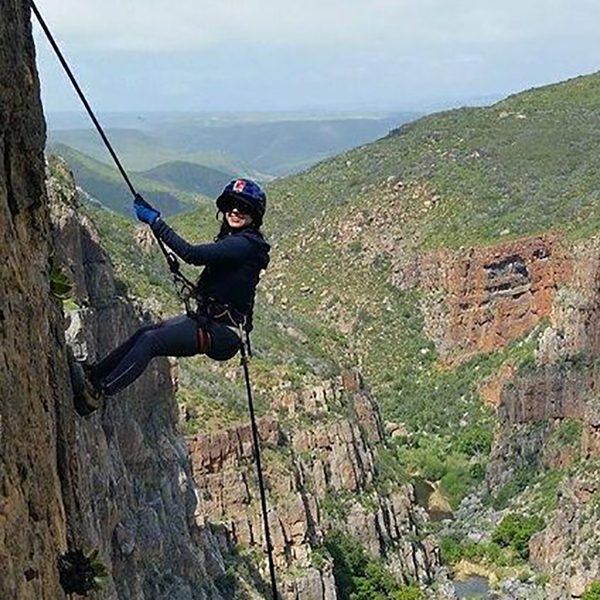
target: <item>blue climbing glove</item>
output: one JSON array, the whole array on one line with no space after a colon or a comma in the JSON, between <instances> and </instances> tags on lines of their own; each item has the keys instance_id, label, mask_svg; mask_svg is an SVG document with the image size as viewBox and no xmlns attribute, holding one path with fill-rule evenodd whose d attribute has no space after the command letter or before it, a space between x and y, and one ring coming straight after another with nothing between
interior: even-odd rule
<instances>
[{"instance_id":1,"label":"blue climbing glove","mask_svg":"<svg viewBox=\"0 0 600 600\"><path fill-rule=\"evenodd\" d=\"M160 212L155 209L138 194L136 194L134 201L134 207L137 218L141 221L151 226L160 216Z\"/></svg>"}]
</instances>

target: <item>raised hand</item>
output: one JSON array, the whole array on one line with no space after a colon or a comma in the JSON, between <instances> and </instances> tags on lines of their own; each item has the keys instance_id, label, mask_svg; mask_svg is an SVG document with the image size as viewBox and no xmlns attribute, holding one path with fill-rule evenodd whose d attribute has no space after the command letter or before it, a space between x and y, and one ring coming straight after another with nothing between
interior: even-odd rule
<instances>
[{"instance_id":1,"label":"raised hand","mask_svg":"<svg viewBox=\"0 0 600 600\"><path fill-rule=\"evenodd\" d=\"M142 196L137 193L134 200L134 209L137 217L140 221L145 223L151 226L160 216L160 212L152 207L148 202L144 200Z\"/></svg>"}]
</instances>

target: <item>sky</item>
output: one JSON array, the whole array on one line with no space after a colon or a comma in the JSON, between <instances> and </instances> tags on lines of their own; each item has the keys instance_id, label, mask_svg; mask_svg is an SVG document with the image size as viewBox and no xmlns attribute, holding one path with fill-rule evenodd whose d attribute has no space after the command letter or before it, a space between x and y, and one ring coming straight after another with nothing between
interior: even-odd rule
<instances>
[{"instance_id":1,"label":"sky","mask_svg":"<svg viewBox=\"0 0 600 600\"><path fill-rule=\"evenodd\" d=\"M296 111L428 110L437 107L481 102L533 87L600 70L600 0L176 0L35 0L93 106L100 111ZM79 110L79 103L37 26L35 34L44 103L47 111Z\"/></svg>"}]
</instances>

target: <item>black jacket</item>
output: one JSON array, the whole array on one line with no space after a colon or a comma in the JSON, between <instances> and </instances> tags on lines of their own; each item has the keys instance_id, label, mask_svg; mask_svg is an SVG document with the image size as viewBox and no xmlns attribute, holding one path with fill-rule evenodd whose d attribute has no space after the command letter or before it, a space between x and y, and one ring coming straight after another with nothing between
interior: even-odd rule
<instances>
[{"instance_id":1,"label":"black jacket","mask_svg":"<svg viewBox=\"0 0 600 600\"><path fill-rule=\"evenodd\" d=\"M231 306L247 317L247 331L252 330L252 316L255 294L261 271L268 266L270 246L259 231L253 228L247 228L229 233L211 243L194 245L187 242L177 234L160 218L151 227L164 243L184 261L193 265L201 265L205 267L198 281L198 291L204 298L211 298L220 303Z\"/></svg>"}]
</instances>

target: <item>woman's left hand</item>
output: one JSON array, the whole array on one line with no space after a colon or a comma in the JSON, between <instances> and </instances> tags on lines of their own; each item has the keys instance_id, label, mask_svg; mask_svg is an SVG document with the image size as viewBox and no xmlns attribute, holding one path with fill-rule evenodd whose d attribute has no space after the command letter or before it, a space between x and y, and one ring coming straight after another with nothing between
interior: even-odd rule
<instances>
[{"instance_id":1,"label":"woman's left hand","mask_svg":"<svg viewBox=\"0 0 600 600\"><path fill-rule=\"evenodd\" d=\"M140 221L145 223L151 226L160 216L160 212L153 208L148 202L143 199L141 195L136 194L134 201L134 209L137 217Z\"/></svg>"}]
</instances>

